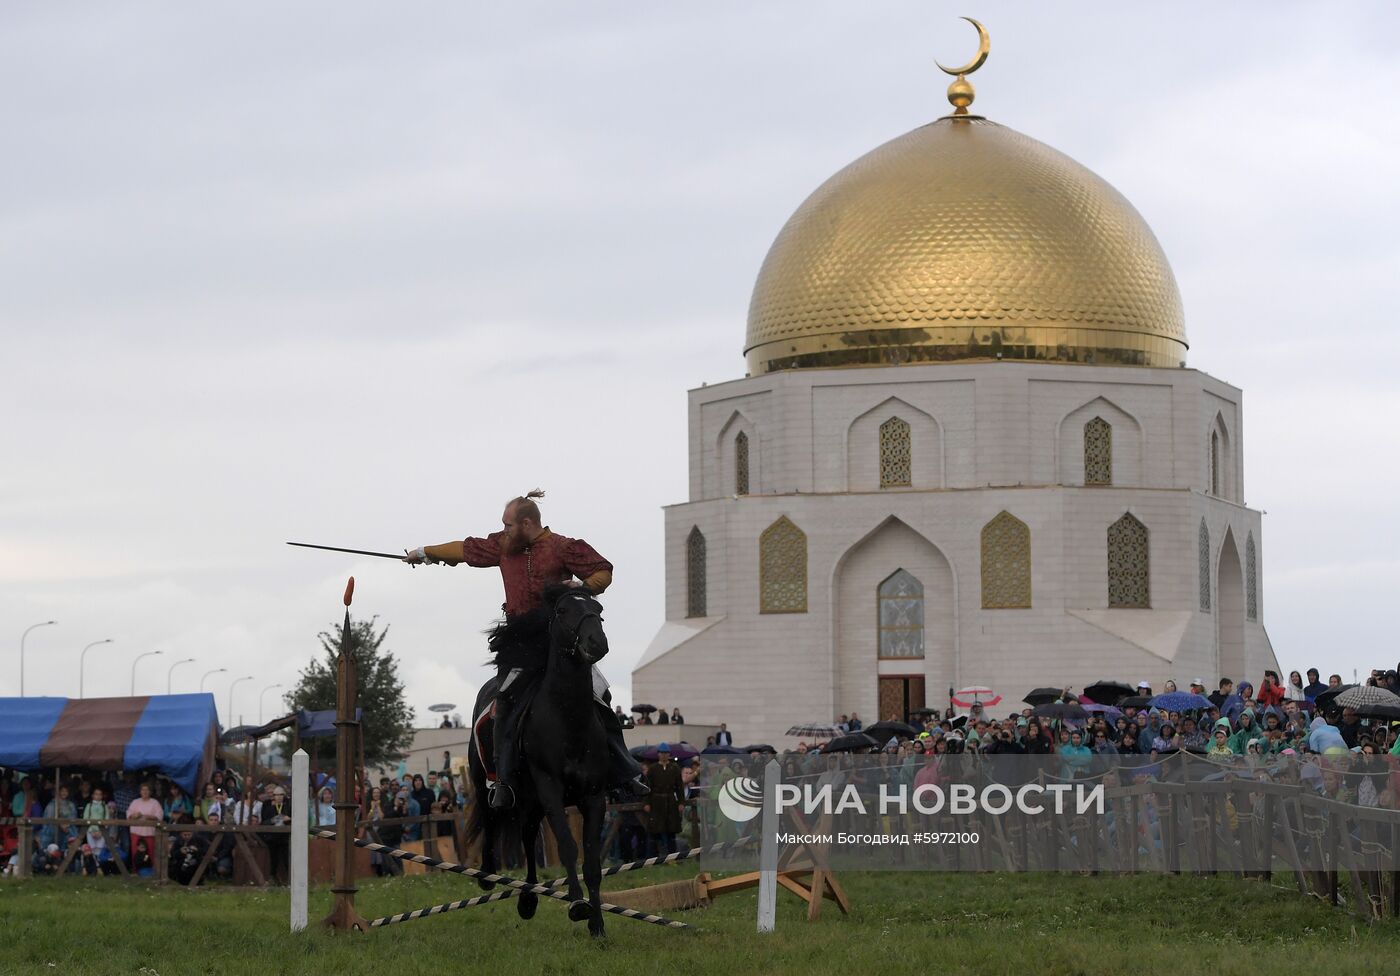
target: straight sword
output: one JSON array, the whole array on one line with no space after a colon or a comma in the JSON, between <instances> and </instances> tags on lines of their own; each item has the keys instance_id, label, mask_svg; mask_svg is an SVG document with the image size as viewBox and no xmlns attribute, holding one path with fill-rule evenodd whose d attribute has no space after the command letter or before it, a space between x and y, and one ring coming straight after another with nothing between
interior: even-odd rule
<instances>
[{"instance_id":1,"label":"straight sword","mask_svg":"<svg viewBox=\"0 0 1400 976\"><path fill-rule=\"evenodd\" d=\"M401 561L405 558L403 554L397 554L362 550L294 542L287 542L287 545L330 551L393 559Z\"/></svg>"}]
</instances>

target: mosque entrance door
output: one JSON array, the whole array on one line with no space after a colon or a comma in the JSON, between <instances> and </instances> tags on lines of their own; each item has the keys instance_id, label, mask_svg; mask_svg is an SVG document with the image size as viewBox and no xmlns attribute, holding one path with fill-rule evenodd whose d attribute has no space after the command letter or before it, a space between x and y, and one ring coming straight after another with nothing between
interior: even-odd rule
<instances>
[{"instance_id":1,"label":"mosque entrance door","mask_svg":"<svg viewBox=\"0 0 1400 976\"><path fill-rule=\"evenodd\" d=\"M879 676L879 720L908 721L910 711L925 707L925 679L923 675L898 676Z\"/></svg>"}]
</instances>

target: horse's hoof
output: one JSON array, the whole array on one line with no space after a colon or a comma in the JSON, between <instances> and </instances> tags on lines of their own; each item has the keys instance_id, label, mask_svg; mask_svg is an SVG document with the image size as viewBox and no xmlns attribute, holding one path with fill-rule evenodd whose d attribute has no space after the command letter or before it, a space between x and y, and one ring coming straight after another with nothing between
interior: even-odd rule
<instances>
[{"instance_id":1,"label":"horse's hoof","mask_svg":"<svg viewBox=\"0 0 1400 976\"><path fill-rule=\"evenodd\" d=\"M604 925L600 919L595 922L590 921L589 930L591 937L598 939L605 938Z\"/></svg>"},{"instance_id":2,"label":"horse's hoof","mask_svg":"<svg viewBox=\"0 0 1400 976\"><path fill-rule=\"evenodd\" d=\"M481 890L486 891L492 891L496 886L496 882L485 880L479 880L478 883Z\"/></svg>"},{"instance_id":3,"label":"horse's hoof","mask_svg":"<svg viewBox=\"0 0 1400 976\"><path fill-rule=\"evenodd\" d=\"M570 903L568 910L569 919L574 922L582 921L591 918L591 909L589 903L583 900L577 900Z\"/></svg>"},{"instance_id":4,"label":"horse's hoof","mask_svg":"<svg viewBox=\"0 0 1400 976\"><path fill-rule=\"evenodd\" d=\"M536 913L538 905L538 895L533 892L525 892L518 897L517 904L517 911L520 918L527 920L532 919Z\"/></svg>"}]
</instances>

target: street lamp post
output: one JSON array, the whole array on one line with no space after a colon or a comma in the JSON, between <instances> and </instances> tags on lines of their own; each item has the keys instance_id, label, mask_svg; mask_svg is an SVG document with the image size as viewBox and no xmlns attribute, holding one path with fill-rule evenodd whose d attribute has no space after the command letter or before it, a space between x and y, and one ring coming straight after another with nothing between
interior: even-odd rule
<instances>
[{"instance_id":1,"label":"street lamp post","mask_svg":"<svg viewBox=\"0 0 1400 976\"><path fill-rule=\"evenodd\" d=\"M163 651L156 651L146 652L137 656L133 661L132 665L131 682L131 695L135 697L135 687L136 665L141 659L147 656L158 656L163 654Z\"/></svg>"},{"instance_id":2,"label":"street lamp post","mask_svg":"<svg viewBox=\"0 0 1400 976\"><path fill-rule=\"evenodd\" d=\"M24 686L25 670L24 665L25 641L29 632L39 627L54 625L58 622L51 620L31 625L22 632L20 646L20 697L24 696Z\"/></svg>"},{"instance_id":3,"label":"street lamp post","mask_svg":"<svg viewBox=\"0 0 1400 976\"><path fill-rule=\"evenodd\" d=\"M263 709L264 699L267 692L284 686L280 683L276 683L265 687L260 693L258 718L259 726L263 725ZM258 763L258 753L260 750L260 743L255 743L254 749L255 749L254 761Z\"/></svg>"},{"instance_id":4,"label":"street lamp post","mask_svg":"<svg viewBox=\"0 0 1400 976\"><path fill-rule=\"evenodd\" d=\"M254 680L253 676L249 675L234 679L229 688L228 721L229 723L228 728L233 728L233 696L236 685L244 681L250 680Z\"/></svg>"},{"instance_id":5,"label":"street lamp post","mask_svg":"<svg viewBox=\"0 0 1400 976\"><path fill-rule=\"evenodd\" d=\"M223 673L227 673L227 668L218 668L206 672L201 678L199 686L201 694L204 690L204 685L207 678L215 674Z\"/></svg>"},{"instance_id":6,"label":"street lamp post","mask_svg":"<svg viewBox=\"0 0 1400 976\"><path fill-rule=\"evenodd\" d=\"M283 687L282 683L277 683L265 687L260 693L259 704L259 725L263 725L263 707L265 694L274 689Z\"/></svg>"},{"instance_id":7,"label":"street lamp post","mask_svg":"<svg viewBox=\"0 0 1400 976\"><path fill-rule=\"evenodd\" d=\"M84 647L80 655L80 699L84 697L84 670L85 656L88 650L93 647L101 644L114 643L113 639L109 638L93 642Z\"/></svg>"},{"instance_id":8,"label":"street lamp post","mask_svg":"<svg viewBox=\"0 0 1400 976\"><path fill-rule=\"evenodd\" d=\"M186 663L192 663L197 660L194 658L187 658L172 664L168 671L167 680L167 695L171 694L172 688L173 671L180 665Z\"/></svg>"}]
</instances>

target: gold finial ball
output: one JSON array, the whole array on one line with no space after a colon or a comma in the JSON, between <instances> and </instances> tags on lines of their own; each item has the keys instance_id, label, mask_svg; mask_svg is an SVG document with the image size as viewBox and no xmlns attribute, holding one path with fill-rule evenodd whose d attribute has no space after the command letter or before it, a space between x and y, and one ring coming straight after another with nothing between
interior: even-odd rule
<instances>
[{"instance_id":1,"label":"gold finial ball","mask_svg":"<svg viewBox=\"0 0 1400 976\"><path fill-rule=\"evenodd\" d=\"M948 86L947 95L948 100L955 110L953 115L964 115L968 114L967 110L975 98L975 90L972 84L966 80L965 76L960 75Z\"/></svg>"}]
</instances>

